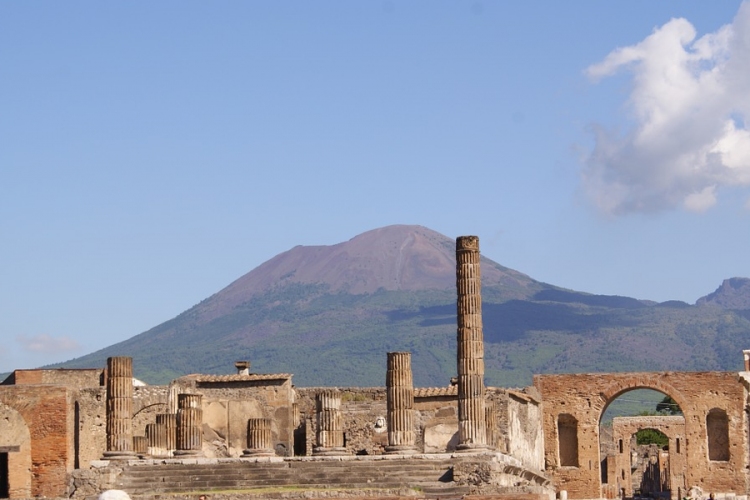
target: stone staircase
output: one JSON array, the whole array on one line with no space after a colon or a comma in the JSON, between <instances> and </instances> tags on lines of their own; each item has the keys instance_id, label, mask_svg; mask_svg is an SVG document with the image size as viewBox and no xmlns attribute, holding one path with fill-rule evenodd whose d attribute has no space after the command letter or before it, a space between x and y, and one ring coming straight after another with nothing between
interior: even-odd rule
<instances>
[{"instance_id":1,"label":"stone staircase","mask_svg":"<svg viewBox=\"0 0 750 500\"><path fill-rule=\"evenodd\" d=\"M459 497L469 490L465 487L459 487L453 482L452 471L456 458L423 458L377 459L373 457L342 457L331 459L306 457L291 459L274 458L241 460L183 460L178 463L131 463L123 467L114 486L135 495L147 494L275 489L321 489L360 490L364 489L387 490L411 488L434 497Z\"/></svg>"}]
</instances>

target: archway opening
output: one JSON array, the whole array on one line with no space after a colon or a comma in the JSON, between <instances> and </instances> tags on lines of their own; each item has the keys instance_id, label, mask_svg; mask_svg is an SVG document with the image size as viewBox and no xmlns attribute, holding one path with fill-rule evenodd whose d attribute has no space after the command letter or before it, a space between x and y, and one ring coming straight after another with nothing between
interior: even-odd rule
<instances>
[{"instance_id":1,"label":"archway opening","mask_svg":"<svg viewBox=\"0 0 750 500\"><path fill-rule=\"evenodd\" d=\"M622 392L607 405L600 419L599 441L602 493L607 498L621 497L630 498L642 496L667 499L683 492L672 494L671 490L677 482L672 480L681 478L683 471L672 477L673 468L670 453L678 453L684 438L684 419L679 405L668 395L655 390L641 388Z\"/></svg>"}]
</instances>

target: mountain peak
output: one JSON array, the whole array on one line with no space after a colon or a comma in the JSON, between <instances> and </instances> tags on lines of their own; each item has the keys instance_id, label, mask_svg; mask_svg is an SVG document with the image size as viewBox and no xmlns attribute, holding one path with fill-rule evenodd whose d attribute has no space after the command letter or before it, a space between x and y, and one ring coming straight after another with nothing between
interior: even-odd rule
<instances>
[{"instance_id":1,"label":"mountain peak","mask_svg":"<svg viewBox=\"0 0 750 500\"><path fill-rule=\"evenodd\" d=\"M722 285L712 293L701 298L696 301L696 305L713 305L727 309L750 309L750 278L734 277L723 281Z\"/></svg>"},{"instance_id":2,"label":"mountain peak","mask_svg":"<svg viewBox=\"0 0 750 500\"><path fill-rule=\"evenodd\" d=\"M324 284L329 292L344 292L352 294L368 294L379 290L392 291L446 290L455 288L455 241L431 229L417 225L391 225L363 232L347 241L331 245L297 246L272 258L233 282L210 299L213 314L218 314L216 301L221 303L220 309L224 311L248 301L251 297L262 294L272 289L290 284ZM511 289L526 290L535 281L523 274L504 267L483 257L482 280L484 284L505 284Z\"/></svg>"}]
</instances>

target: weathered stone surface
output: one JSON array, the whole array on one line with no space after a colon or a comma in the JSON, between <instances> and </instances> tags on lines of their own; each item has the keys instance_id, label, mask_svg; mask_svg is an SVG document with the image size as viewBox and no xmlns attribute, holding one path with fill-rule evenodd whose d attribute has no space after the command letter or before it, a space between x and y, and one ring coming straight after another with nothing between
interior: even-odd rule
<instances>
[{"instance_id":1,"label":"weathered stone surface","mask_svg":"<svg viewBox=\"0 0 750 500\"><path fill-rule=\"evenodd\" d=\"M748 441L748 425L746 409L746 382L733 372L660 372L656 373L625 373L558 375L536 375L533 382L540 392L543 400L543 426L545 438L545 470L553 477L557 488L567 490L570 499L599 498L604 496L601 480L599 449L599 421L608 404L625 392L638 388L651 388L672 397L684 412L684 441L679 445L685 461L679 458L671 466L673 475L682 477L682 489L672 491L672 498L694 486L721 494L745 495L747 491ZM718 444L726 459L710 460L712 447ZM711 431L711 415L718 415L718 426ZM675 440L682 435L676 430L673 436Z\"/></svg>"}]
</instances>

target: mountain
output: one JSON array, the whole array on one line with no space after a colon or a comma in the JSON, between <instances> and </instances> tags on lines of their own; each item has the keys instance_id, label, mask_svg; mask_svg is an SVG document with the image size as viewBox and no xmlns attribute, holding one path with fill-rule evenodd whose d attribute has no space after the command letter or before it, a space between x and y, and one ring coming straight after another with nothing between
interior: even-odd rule
<instances>
[{"instance_id":1,"label":"mountain","mask_svg":"<svg viewBox=\"0 0 750 500\"><path fill-rule=\"evenodd\" d=\"M712 293L699 299L695 304L702 305L714 305L726 309L732 309L745 310L750 309L750 278L734 278L726 279L718 289Z\"/></svg>"},{"instance_id":2,"label":"mountain","mask_svg":"<svg viewBox=\"0 0 750 500\"><path fill-rule=\"evenodd\" d=\"M400 226L379 228L332 246L297 246L273 258L180 315L130 339L59 366L74 367L102 366L109 355L133 355L135 376L152 383L163 383L186 372L231 373L235 360L251 359L253 373L294 373L296 385L372 386L384 384L386 352L410 350L416 386L446 385L455 372L456 326L455 241L422 226ZM750 313L701 304L693 306L675 300L659 304L626 297L585 294L545 284L483 257L481 261L486 375L488 385L529 385L533 373L641 370L740 369L742 348L750 346Z\"/></svg>"}]
</instances>

